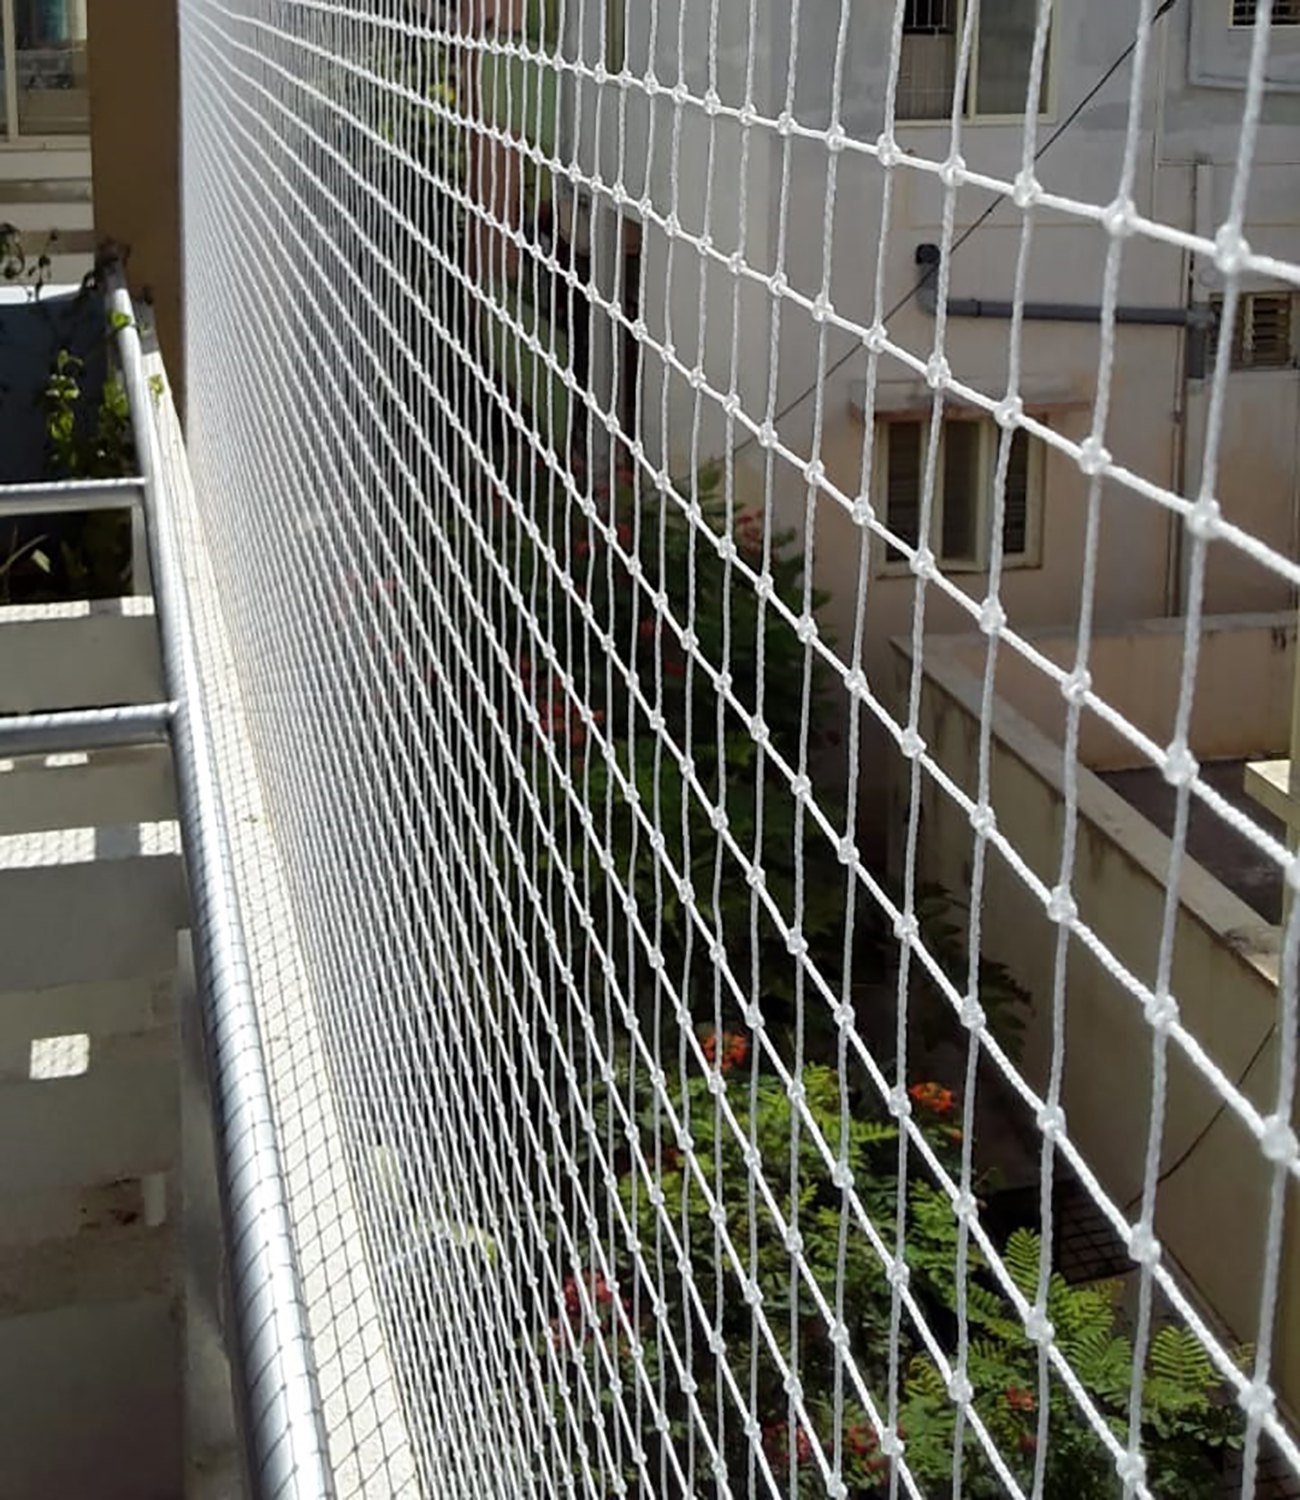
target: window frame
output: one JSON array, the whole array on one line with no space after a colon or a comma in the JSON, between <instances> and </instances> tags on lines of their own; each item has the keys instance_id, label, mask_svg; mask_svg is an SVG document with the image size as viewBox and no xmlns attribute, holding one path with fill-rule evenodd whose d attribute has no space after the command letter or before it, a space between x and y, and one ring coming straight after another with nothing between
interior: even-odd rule
<instances>
[{"instance_id":1,"label":"window frame","mask_svg":"<svg viewBox=\"0 0 1300 1500\"><path fill-rule=\"evenodd\" d=\"M1235 354L1238 344L1235 328L1229 341L1228 373L1263 375L1294 372L1300 363L1300 295L1292 287L1275 287L1241 289L1238 294L1237 315L1249 327L1248 310L1255 300L1261 298L1280 298L1289 301L1289 348L1285 359L1275 363L1258 363L1236 359ZM1224 293L1215 293L1208 299L1215 320L1208 333L1206 371L1211 375L1217 363L1223 307L1225 300ZM1245 348L1245 329L1240 347Z\"/></svg>"},{"instance_id":2,"label":"window frame","mask_svg":"<svg viewBox=\"0 0 1300 1500\"><path fill-rule=\"evenodd\" d=\"M991 528L992 494L1001 429L994 419L981 412L945 412L943 426L956 422L973 423L979 430L979 488L974 530L976 545L974 557L945 558L934 542L941 542L943 530L944 440L941 434L937 463L934 504L929 538L938 566L948 575L987 574L992 544ZM1038 568L1042 566L1044 504L1048 443L1026 431L1027 452L1025 546L1022 552L1003 554L1002 571ZM921 462L923 468L928 454L930 419L926 413L902 412L877 415L872 472L873 493L882 499L876 510L890 531L888 482L890 433L892 428L910 423L921 429ZM873 572L880 577L911 576L911 560L907 557L890 557L891 544L878 535Z\"/></svg>"},{"instance_id":3,"label":"window frame","mask_svg":"<svg viewBox=\"0 0 1300 1500\"><path fill-rule=\"evenodd\" d=\"M1226 0L1228 11L1228 25L1230 30L1241 31L1253 30L1257 21L1257 0ZM1270 21L1270 29L1274 27L1300 27L1300 5L1294 0L1275 0L1273 14ZM1242 3L1251 4L1256 11L1247 22L1236 20L1237 6ZM1292 15L1284 15L1282 19L1278 19L1278 7L1289 3L1295 6Z\"/></svg>"},{"instance_id":4,"label":"window frame","mask_svg":"<svg viewBox=\"0 0 1300 1500\"><path fill-rule=\"evenodd\" d=\"M20 127L20 110L17 61L17 0L0 0L0 65L3 69L3 85L0 89L0 153L9 150L86 150L90 143L89 112L89 96L87 92L87 125L85 130L46 134L23 132Z\"/></svg>"},{"instance_id":5,"label":"window frame","mask_svg":"<svg viewBox=\"0 0 1300 1500\"><path fill-rule=\"evenodd\" d=\"M1057 103L1057 57L1060 29L1057 0L1053 0L1045 62L1046 73L1045 104L1036 117L1039 122L1050 122L1055 118ZM1025 116L1021 113L985 113L980 111L976 99L976 108L964 107L961 117L965 124L984 125L1020 124ZM895 110L895 129L918 126L930 128L949 124L951 117L950 111L938 116L902 116ZM977 92L981 28L977 23L973 37L967 87L968 99ZM954 34L954 46L959 49L968 0L955 0L957 11Z\"/></svg>"}]
</instances>

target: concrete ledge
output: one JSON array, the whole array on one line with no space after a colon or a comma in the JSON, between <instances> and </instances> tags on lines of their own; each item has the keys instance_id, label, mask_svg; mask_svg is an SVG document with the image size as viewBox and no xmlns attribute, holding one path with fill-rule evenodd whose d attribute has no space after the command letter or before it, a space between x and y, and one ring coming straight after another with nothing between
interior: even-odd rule
<instances>
[{"instance_id":1,"label":"concrete ledge","mask_svg":"<svg viewBox=\"0 0 1300 1500\"><path fill-rule=\"evenodd\" d=\"M0 835L88 827L99 827L176 820L177 810L169 751L164 746L94 751L79 764L71 764L68 757L23 757L13 762L0 762Z\"/></svg>"},{"instance_id":2,"label":"concrete ledge","mask_svg":"<svg viewBox=\"0 0 1300 1500\"><path fill-rule=\"evenodd\" d=\"M173 856L148 856L0 869L0 994L95 982L124 981L165 971L174 961L175 932L186 922L187 900L181 859Z\"/></svg>"},{"instance_id":3,"label":"concrete ledge","mask_svg":"<svg viewBox=\"0 0 1300 1500\"><path fill-rule=\"evenodd\" d=\"M176 1165L178 1150L176 1045L172 1036L158 1038L153 1054L96 1065L93 1055L88 1072L76 1077L0 1084L0 1141L5 1142L0 1163L0 1187L5 1193L90 1185L166 1172Z\"/></svg>"},{"instance_id":4,"label":"concrete ledge","mask_svg":"<svg viewBox=\"0 0 1300 1500\"><path fill-rule=\"evenodd\" d=\"M155 975L100 983L75 984L0 993L0 1054L38 1038L84 1034L93 1041L97 1038L146 1030L171 1016L173 975L161 972Z\"/></svg>"},{"instance_id":5,"label":"concrete ledge","mask_svg":"<svg viewBox=\"0 0 1300 1500\"><path fill-rule=\"evenodd\" d=\"M64 1308L0 1321L0 1496L66 1498L94 1496L96 1500L159 1500L181 1493L181 1391L178 1379L179 1337L173 1297L155 1296L115 1303Z\"/></svg>"},{"instance_id":6,"label":"concrete ledge","mask_svg":"<svg viewBox=\"0 0 1300 1500\"><path fill-rule=\"evenodd\" d=\"M169 1226L150 1227L142 1217L138 1222L53 1240L0 1247L0 1320L73 1306L115 1302L146 1296L167 1296L174 1290L176 1262L175 1238Z\"/></svg>"},{"instance_id":7,"label":"concrete ledge","mask_svg":"<svg viewBox=\"0 0 1300 1500\"><path fill-rule=\"evenodd\" d=\"M144 1178L126 1177L111 1182L83 1186L43 1187L33 1191L5 1193L0 1218L0 1246L26 1246L122 1227L143 1221L149 1213L151 1194Z\"/></svg>"},{"instance_id":8,"label":"concrete ledge","mask_svg":"<svg viewBox=\"0 0 1300 1500\"><path fill-rule=\"evenodd\" d=\"M166 698L151 599L132 597L126 599L0 608L0 714L19 714L81 707L156 702Z\"/></svg>"}]
</instances>

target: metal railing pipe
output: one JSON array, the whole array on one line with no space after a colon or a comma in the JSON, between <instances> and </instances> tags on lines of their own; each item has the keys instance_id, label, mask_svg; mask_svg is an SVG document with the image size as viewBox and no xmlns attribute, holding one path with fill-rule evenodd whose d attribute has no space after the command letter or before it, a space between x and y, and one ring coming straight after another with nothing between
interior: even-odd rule
<instances>
[{"instance_id":1,"label":"metal railing pipe","mask_svg":"<svg viewBox=\"0 0 1300 1500\"><path fill-rule=\"evenodd\" d=\"M273 1113L214 747L203 703L201 673L177 532L161 476L161 453L134 310L118 269L109 272L108 309L113 321L143 482L147 540L167 691L176 702L171 724L181 827L194 913L194 947L215 1119L227 1262L233 1314L235 1396L242 1430L250 1494L257 1500L329 1500L333 1485Z\"/></svg>"}]
</instances>

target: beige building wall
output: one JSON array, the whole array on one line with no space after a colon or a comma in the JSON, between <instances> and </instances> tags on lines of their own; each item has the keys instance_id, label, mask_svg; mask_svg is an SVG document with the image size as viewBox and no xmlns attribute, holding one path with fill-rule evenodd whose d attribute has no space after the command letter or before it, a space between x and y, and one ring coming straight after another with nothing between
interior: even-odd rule
<instances>
[{"instance_id":1,"label":"beige building wall","mask_svg":"<svg viewBox=\"0 0 1300 1500\"><path fill-rule=\"evenodd\" d=\"M129 248L128 273L133 294L154 304L158 334L172 386L182 410L184 389L179 196L179 64L175 0L89 0L89 45L95 227L100 243L109 240Z\"/></svg>"},{"instance_id":2,"label":"beige building wall","mask_svg":"<svg viewBox=\"0 0 1300 1500\"><path fill-rule=\"evenodd\" d=\"M1161 1170L1185 1159L1159 1188L1156 1231L1202 1297L1242 1343L1255 1342L1271 1173L1256 1141L1176 1047L1171 1044ZM1184 865L1170 985L1184 1026L1264 1116L1273 1111L1277 1084L1278 932L1190 859ZM1065 974L1064 1105L1070 1134L1108 1193L1130 1220L1136 1220L1153 1086L1152 1034L1138 999L1105 970L1081 941L1070 938ZM1079 768L1078 839L1072 886L1080 918L1127 971L1146 985L1154 985L1166 894L1169 841L1087 769ZM1058 882L1064 822L1061 745L1006 702L996 709L991 768L991 797L999 830L1049 889ZM1023 1066L1032 1085L1044 1088L1052 1045L1051 1009L1057 929L1019 875L994 851L987 860L982 906L982 951L1005 964L1037 1000L1028 1021ZM919 730L931 754L968 793L974 791L979 746L980 679L961 660L962 648L930 640ZM962 808L924 776L921 812L921 876L962 894L969 891L974 835ZM1292 1411L1300 1407L1300 1234L1296 1233L1297 1195L1292 1184L1274 1349L1277 1387ZM1238 699L1229 694L1226 723L1235 700L1247 740L1270 728L1256 673L1244 675ZM1216 647L1229 682L1247 644L1244 629L1207 641L1213 679ZM908 817L907 768L900 762L890 784L890 821L900 838ZM904 703L911 665L901 647L894 658L894 708ZM1269 651L1267 626L1252 633L1267 665L1275 653L1288 671L1290 650ZM1157 636L1151 658L1158 668L1169 643ZM1128 635L1128 657L1141 657L1141 642ZM1129 682L1154 681L1130 663ZM1031 712L1043 708L1041 696L1026 698Z\"/></svg>"}]
</instances>

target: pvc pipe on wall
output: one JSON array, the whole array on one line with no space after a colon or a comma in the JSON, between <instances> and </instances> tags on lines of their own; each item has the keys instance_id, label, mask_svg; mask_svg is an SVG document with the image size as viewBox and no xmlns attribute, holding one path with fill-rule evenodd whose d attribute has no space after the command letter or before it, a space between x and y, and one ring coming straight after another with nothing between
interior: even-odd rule
<instances>
[{"instance_id":1,"label":"pvc pipe on wall","mask_svg":"<svg viewBox=\"0 0 1300 1500\"><path fill-rule=\"evenodd\" d=\"M1119 304L1114 311L1114 322L1119 323L1158 326L1205 328L1211 325L1210 310L1175 306ZM1102 315L1101 304L1043 301L1026 301L1020 308L1021 317L1029 321L1100 323ZM994 299L949 297L945 309L947 316L957 318L984 318L1010 320L1015 311L1014 303ZM928 270L925 281L917 293L917 300L926 312L933 315L937 312L937 288L934 282L940 256L938 245L924 243L917 247L915 262Z\"/></svg>"}]
</instances>

